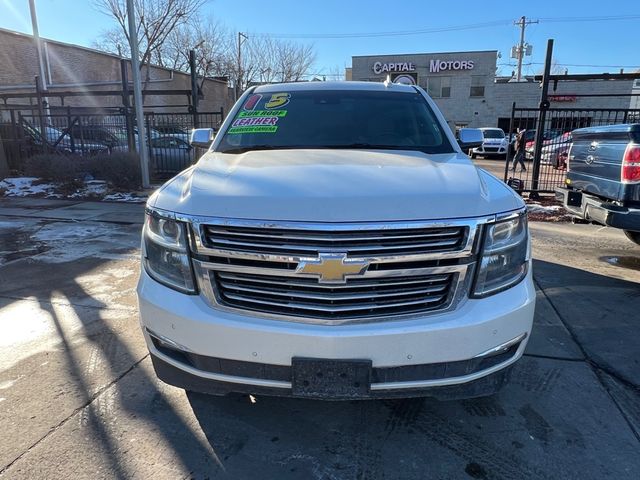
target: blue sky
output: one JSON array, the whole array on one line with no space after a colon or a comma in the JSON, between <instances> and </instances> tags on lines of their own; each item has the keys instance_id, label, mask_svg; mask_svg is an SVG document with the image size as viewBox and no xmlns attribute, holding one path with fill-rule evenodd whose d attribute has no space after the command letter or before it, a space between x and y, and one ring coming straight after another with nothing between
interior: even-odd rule
<instances>
[{"instance_id":1,"label":"blue sky","mask_svg":"<svg viewBox=\"0 0 640 480\"><path fill-rule=\"evenodd\" d=\"M605 2L598 0L583 0L511 2L487 0L430 2L423 0L321 0L209 0L203 12L218 19L231 30L252 33L302 34L368 33L467 26L503 21L500 25L488 27L415 35L403 35L367 38L318 38L297 40L313 44L317 53L316 73L329 73L350 64L352 55L423 52L435 52L496 49L502 53L502 74L509 74L513 69L509 55L510 47L518 41L519 29L509 23L523 15L533 19L541 18L541 22L527 28L526 40L534 46L533 56L528 58L524 73L538 73L542 68L547 38L555 38L555 59L558 64L567 66L572 73L618 71L620 67L640 69L640 51L638 47L639 18L621 21L602 21L558 22L562 18L640 15L640 3L636 0L621 0ZM41 36L89 47L98 34L112 25L109 18L96 11L91 0L36 0ZM0 27L31 33L28 0L0 0Z\"/></svg>"}]
</instances>

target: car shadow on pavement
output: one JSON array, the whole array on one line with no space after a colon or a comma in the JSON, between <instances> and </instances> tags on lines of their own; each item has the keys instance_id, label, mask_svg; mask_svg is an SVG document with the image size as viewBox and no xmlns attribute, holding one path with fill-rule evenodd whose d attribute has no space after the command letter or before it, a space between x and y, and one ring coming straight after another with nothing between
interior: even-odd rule
<instances>
[{"instance_id":1,"label":"car shadow on pavement","mask_svg":"<svg viewBox=\"0 0 640 480\"><path fill-rule=\"evenodd\" d=\"M537 285L548 299L566 327L585 353L588 360L604 371L640 388L640 342L638 336L640 329L640 272L636 282L594 273L584 270L539 260L535 260L533 266L534 278ZM619 269L627 269L626 273L635 276L636 271L632 268L628 269L622 263Z\"/></svg>"},{"instance_id":2,"label":"car shadow on pavement","mask_svg":"<svg viewBox=\"0 0 640 480\"><path fill-rule=\"evenodd\" d=\"M183 474L195 478L314 478L331 479L352 478L375 479L390 478L635 478L632 474L640 469L638 442L590 366L582 361L547 358L524 357L516 366L511 383L495 397L463 401L441 402L429 399L333 402L242 395L215 397L179 391L159 383L149 368L144 368L146 354L136 354L107 317L108 305L85 287L79 279L107 267L108 258L89 257L55 265L29 259L1 267L0 298L10 302L36 296L41 309L49 313L64 349L68 376L81 398L83 420L80 436L90 440L80 454L76 444L49 447L61 453L60 463L89 455L88 450L101 451L112 478L131 478L131 464L160 462L139 436L125 445L122 433L114 428L111 416L117 408L122 411L119 422L128 429L146 425L170 451L162 453ZM547 262L535 261L534 270L537 283L589 356L616 370L620 361L626 362L620 376L634 380L640 353L637 349L638 303L640 288L638 284ZM84 363L77 355L77 335L94 346L111 381L97 392ZM81 325L71 338L57 308L62 302L75 313ZM177 409L175 401L188 403L196 419L190 419ZM115 405L105 409L98 399L111 389ZM56 408L56 398L51 398L49 408Z\"/></svg>"},{"instance_id":3,"label":"car shadow on pavement","mask_svg":"<svg viewBox=\"0 0 640 480\"><path fill-rule=\"evenodd\" d=\"M158 434L164 443L171 446L173 463L182 464L178 470L187 472L211 455L210 447L176 411L159 387L159 381L140 365L149 355L145 352L136 356L104 316L107 305L90 294L76 279L104 269L109 260L102 258L83 258L77 260L53 264L26 259L2 267L0 282L0 297L4 309L14 302L36 297L41 310L48 313L61 345L56 350L65 352L63 372L68 378L60 381L65 383L65 394L76 398L75 409L69 409L68 416L57 425L51 423L43 438L32 438L24 450L28 452L35 445L42 446L41 441L75 416L80 416L84 451L80 458L100 457L99 461L108 471L108 478L128 479L132 476L129 468L142 460L125 455L131 447L123 447L119 431L113 426L116 414L134 419L141 425L152 425L152 430ZM51 397L42 411L24 411L25 419L45 416L55 418L61 414L55 410L58 386L53 383L40 389ZM96 351L94 356L101 359L97 368L106 370L100 374L103 385L96 385L86 361L76 353L86 341ZM73 458L78 455L76 443L62 442L50 447L60 456L56 461L61 464L73 463ZM80 329L68 333L69 325L63 321L58 311L61 305L71 309L80 323ZM120 387L126 374L135 374L137 383L128 391ZM136 324L135 333L140 335L136 314L125 320ZM36 405L37 399L23 403L23 409ZM100 399L106 394L113 396L106 403ZM34 471L38 471L38 464L30 464Z\"/></svg>"}]
</instances>

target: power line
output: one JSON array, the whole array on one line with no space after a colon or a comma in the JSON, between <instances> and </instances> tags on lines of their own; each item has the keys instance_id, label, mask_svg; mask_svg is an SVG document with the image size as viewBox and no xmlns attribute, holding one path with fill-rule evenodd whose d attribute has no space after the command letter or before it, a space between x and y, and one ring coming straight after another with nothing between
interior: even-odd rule
<instances>
[{"instance_id":1,"label":"power line","mask_svg":"<svg viewBox=\"0 0 640 480\"><path fill-rule=\"evenodd\" d=\"M427 29L399 31L375 32L345 33L293 33L289 34L285 33L262 33L254 34L254 36L268 36L276 38L333 38L337 39L344 38L364 38L394 36L404 36L425 34L486 28L498 26L503 26L511 24L511 20L500 20L489 22L465 25L440 27Z\"/></svg>"},{"instance_id":2,"label":"power line","mask_svg":"<svg viewBox=\"0 0 640 480\"><path fill-rule=\"evenodd\" d=\"M583 22L606 21L622 21L629 20L640 19L640 15L619 15L615 16L605 16L583 17L543 17L539 20L549 23L574 23Z\"/></svg>"},{"instance_id":3,"label":"power line","mask_svg":"<svg viewBox=\"0 0 640 480\"><path fill-rule=\"evenodd\" d=\"M558 66L579 67L585 67L608 68L640 68L640 64L634 65L608 65L586 64L573 64L558 62ZM497 66L509 66L513 67L517 64L511 63L498 63ZM523 65L544 65L544 62L529 62Z\"/></svg>"},{"instance_id":4,"label":"power line","mask_svg":"<svg viewBox=\"0 0 640 480\"><path fill-rule=\"evenodd\" d=\"M253 36L267 36L275 38L324 39L365 38L420 35L435 33L469 30L496 27L512 25L512 19L507 19L473 24L440 27L424 29L396 31L344 33L257 33ZM539 18L540 22L551 23L568 23L591 22L620 21L636 20L640 19L640 15L619 15L615 16L573 17L547 17Z\"/></svg>"}]
</instances>

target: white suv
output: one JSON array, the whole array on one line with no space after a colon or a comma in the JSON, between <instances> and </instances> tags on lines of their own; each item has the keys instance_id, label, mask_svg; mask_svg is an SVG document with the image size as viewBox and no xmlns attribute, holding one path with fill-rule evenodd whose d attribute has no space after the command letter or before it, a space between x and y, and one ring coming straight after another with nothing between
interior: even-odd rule
<instances>
[{"instance_id":1,"label":"white suv","mask_svg":"<svg viewBox=\"0 0 640 480\"><path fill-rule=\"evenodd\" d=\"M458 143L432 100L418 87L393 84L313 82L262 86L249 89L236 104L213 141L210 129L193 131L192 144L211 147L198 163L166 183L148 201L143 237L142 270L138 290L141 323L156 372L163 381L190 390L219 394L235 392L332 399L422 396L457 398L492 394L505 382L507 369L523 354L532 326L535 296L531 273L530 244L524 203L511 189L486 172L475 167L461 149L477 146L482 140L478 130L462 129Z\"/></svg>"},{"instance_id":2,"label":"white suv","mask_svg":"<svg viewBox=\"0 0 640 480\"><path fill-rule=\"evenodd\" d=\"M509 145L509 141L506 136L503 130L499 128L479 128L483 135L483 143L478 147L471 150L471 157L474 158L479 155L484 157L499 156L503 157L507 155Z\"/></svg>"}]
</instances>

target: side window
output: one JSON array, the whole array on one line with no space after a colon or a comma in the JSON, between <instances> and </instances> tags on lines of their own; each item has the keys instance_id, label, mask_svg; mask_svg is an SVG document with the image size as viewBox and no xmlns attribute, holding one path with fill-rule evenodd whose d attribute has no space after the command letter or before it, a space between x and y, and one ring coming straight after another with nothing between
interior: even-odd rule
<instances>
[{"instance_id":1,"label":"side window","mask_svg":"<svg viewBox=\"0 0 640 480\"><path fill-rule=\"evenodd\" d=\"M442 78L440 77L429 77L427 81L429 95L433 98L440 98L441 94Z\"/></svg>"},{"instance_id":2,"label":"side window","mask_svg":"<svg viewBox=\"0 0 640 480\"><path fill-rule=\"evenodd\" d=\"M441 77L442 79L442 86L441 95L443 98L447 98L451 96L451 77Z\"/></svg>"},{"instance_id":3,"label":"side window","mask_svg":"<svg viewBox=\"0 0 640 480\"><path fill-rule=\"evenodd\" d=\"M470 94L471 97L484 97L485 93L484 78L485 77L476 75L471 77L471 81Z\"/></svg>"},{"instance_id":4,"label":"side window","mask_svg":"<svg viewBox=\"0 0 640 480\"><path fill-rule=\"evenodd\" d=\"M429 95L433 98L445 98L450 97L451 93L451 77L429 77L427 80L427 88Z\"/></svg>"},{"instance_id":5,"label":"side window","mask_svg":"<svg viewBox=\"0 0 640 480\"><path fill-rule=\"evenodd\" d=\"M169 141L171 139L163 138L156 138L151 140L151 143L153 147L160 148L165 148L170 146Z\"/></svg>"}]
</instances>

